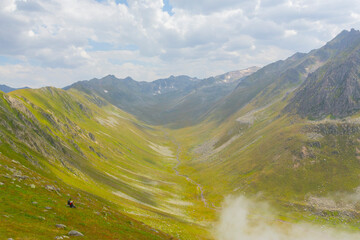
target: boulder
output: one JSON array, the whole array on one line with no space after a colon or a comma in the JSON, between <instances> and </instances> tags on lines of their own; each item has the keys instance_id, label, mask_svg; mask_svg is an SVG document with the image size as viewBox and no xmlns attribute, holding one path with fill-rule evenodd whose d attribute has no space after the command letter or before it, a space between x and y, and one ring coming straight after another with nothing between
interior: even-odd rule
<instances>
[{"instance_id":1,"label":"boulder","mask_svg":"<svg viewBox=\"0 0 360 240\"><path fill-rule=\"evenodd\" d=\"M56 224L55 226L57 227L55 228L64 229L66 228L66 225L62 224Z\"/></svg>"},{"instance_id":2,"label":"boulder","mask_svg":"<svg viewBox=\"0 0 360 240\"><path fill-rule=\"evenodd\" d=\"M60 189L52 185L45 185L45 189L50 190L48 191L52 191L59 192L60 190Z\"/></svg>"},{"instance_id":3,"label":"boulder","mask_svg":"<svg viewBox=\"0 0 360 240\"><path fill-rule=\"evenodd\" d=\"M56 236L55 239L68 239L69 237L65 235L61 236Z\"/></svg>"},{"instance_id":4,"label":"boulder","mask_svg":"<svg viewBox=\"0 0 360 240\"><path fill-rule=\"evenodd\" d=\"M75 230L71 230L68 234L70 236L84 236L82 233Z\"/></svg>"}]
</instances>

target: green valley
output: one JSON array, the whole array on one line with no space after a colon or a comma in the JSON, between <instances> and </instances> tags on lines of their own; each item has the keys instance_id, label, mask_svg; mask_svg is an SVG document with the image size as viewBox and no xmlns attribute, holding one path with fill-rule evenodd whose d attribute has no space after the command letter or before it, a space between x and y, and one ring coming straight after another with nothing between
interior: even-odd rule
<instances>
[{"instance_id":1,"label":"green valley","mask_svg":"<svg viewBox=\"0 0 360 240\"><path fill-rule=\"evenodd\" d=\"M359 188L360 184L360 118L359 109L360 73L360 31L352 30L342 32L323 47L307 53L297 53L288 58L260 68L254 67L204 79L198 79L182 76L158 80L150 83L134 81L130 78L118 79L112 75L99 79L78 82L64 89L49 87L37 89L22 89L0 94L0 218L0 237L18 239L64 239L72 229L81 232L84 239L231 239L219 235L218 226L229 196L267 202L275 212L271 218L255 207L249 214L256 224L258 218L285 229L305 223L357 234L360 226ZM77 209L66 208L66 201L73 198ZM57 228L56 224L65 224L66 228Z\"/></svg>"}]
</instances>

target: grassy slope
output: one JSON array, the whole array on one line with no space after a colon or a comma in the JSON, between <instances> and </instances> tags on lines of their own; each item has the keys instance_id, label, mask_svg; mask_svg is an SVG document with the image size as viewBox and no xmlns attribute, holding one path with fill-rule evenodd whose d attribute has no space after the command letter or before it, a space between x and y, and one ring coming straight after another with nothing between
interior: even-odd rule
<instances>
[{"instance_id":1,"label":"grassy slope","mask_svg":"<svg viewBox=\"0 0 360 240\"><path fill-rule=\"evenodd\" d=\"M115 204L118 209L130 216L173 235L188 239L206 238L211 236L207 230L209 217L200 217L196 211L203 209L203 204L198 198L198 192L196 187L184 178L174 174L173 168L177 162L174 156L177 149L176 145L164 136L163 132L145 125L118 109L108 104L104 100L91 97L72 90L67 92L52 88L46 88L37 90L22 90L11 93L11 100L2 100L5 111L2 129L2 139L7 139L0 145L0 149L3 153L11 158L28 163L28 167L40 173L44 176L103 198ZM24 134L15 129L25 129Z\"/></svg>"},{"instance_id":2,"label":"grassy slope","mask_svg":"<svg viewBox=\"0 0 360 240\"><path fill-rule=\"evenodd\" d=\"M121 213L117 210L117 206L103 199L71 187L61 182L45 177L26 167L20 162L14 161L0 154L1 165L0 170L1 174L0 181L4 184L0 186L1 196L1 201L0 210L1 214L0 229L0 236L3 238L24 239L53 239L57 236L67 235L70 230L76 230L82 232L85 236L81 239L169 239L170 236L154 229ZM71 209L65 206L69 195L73 196L77 207L76 209ZM45 189L45 185L52 185L59 189L58 192ZM67 229L60 229L56 228L55 224L65 224ZM14 171L22 176L27 178L13 177ZM49 210L45 209L48 207L52 208Z\"/></svg>"},{"instance_id":3,"label":"grassy slope","mask_svg":"<svg viewBox=\"0 0 360 240\"><path fill-rule=\"evenodd\" d=\"M314 206L308 199L312 196L317 198L333 196L340 192L351 195L360 184L359 142L360 132L356 118L345 121L328 120L323 122L310 121L286 114L282 111L292 94L283 97L293 86L281 90L277 96L269 98L267 94L260 94L236 113L220 124L209 121L187 129L178 130L173 132L180 142L185 144L190 155L186 164L182 166L182 171L186 172L205 187L205 197L216 206L220 206L224 196L245 194L251 197L261 192L264 198L274 203L278 208L282 219L290 221L306 220L313 222L349 226L356 230L360 225L358 220L360 209L357 205L349 207L342 203L341 199L337 199L336 209L325 206Z\"/></svg>"},{"instance_id":4,"label":"grassy slope","mask_svg":"<svg viewBox=\"0 0 360 240\"><path fill-rule=\"evenodd\" d=\"M239 87L223 104L224 108L210 113L209 118L195 126L179 129L165 130L144 124L99 98L72 90L66 92L52 88L18 91L9 95L23 103L31 114L13 100L10 116L15 116L20 124L4 117L2 137L8 139L0 147L4 154L15 159L26 159L34 164L29 166L50 179L59 179L68 185L106 199L123 212L160 230L185 239L197 239L210 238L211 221L216 217L215 209L204 207L197 187L182 176L175 176L173 168L178 164L175 156L180 145L178 154L182 163L177 170L204 186L206 199L214 206L220 206L224 196L231 194L255 195L260 192L279 209L279 218L290 221L306 220L330 224L346 223L353 228L358 228L359 206L344 206L340 204L331 209L326 206L315 206L309 201L310 197L325 197L338 192L352 193L359 184L360 162L359 130L356 117L347 121L313 122L282 112L292 95L292 91L304 79L304 68L315 68L321 65L318 60L296 57L291 61L274 63L269 74L258 77L260 81ZM24 134L16 129L26 129ZM287 70L282 71L284 64Z\"/></svg>"},{"instance_id":5,"label":"grassy slope","mask_svg":"<svg viewBox=\"0 0 360 240\"><path fill-rule=\"evenodd\" d=\"M335 39L324 47L307 54L296 54L286 60L271 64L249 77L247 84L239 85L234 91L216 106L206 121L194 126L171 132L184 147L189 154L186 164L181 167L182 171L187 173L204 186L206 198L216 206L220 205L225 196L243 194L252 196L261 192L263 197L272 202L280 209L282 214L293 221L305 218L310 221L323 222L336 224L345 222L355 228L359 226L358 220L360 208L357 204L348 204L335 197L341 193L352 197L360 183L358 176L360 172L359 145L360 130L356 116L346 120L310 121L282 111L293 95L293 92L306 77L307 73L312 72L334 58L341 51L334 47ZM333 200L334 196L336 203L329 207L324 204L328 199ZM312 198L318 199L320 204L313 204Z\"/></svg>"}]
</instances>

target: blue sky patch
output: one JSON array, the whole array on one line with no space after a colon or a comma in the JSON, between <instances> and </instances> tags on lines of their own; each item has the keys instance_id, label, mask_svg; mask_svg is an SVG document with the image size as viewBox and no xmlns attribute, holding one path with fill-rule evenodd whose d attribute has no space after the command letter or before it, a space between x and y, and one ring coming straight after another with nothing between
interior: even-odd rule
<instances>
[{"instance_id":1,"label":"blue sky patch","mask_svg":"<svg viewBox=\"0 0 360 240\"><path fill-rule=\"evenodd\" d=\"M11 65L23 63L23 61L21 61L15 58L11 57L4 56L0 55L0 65Z\"/></svg>"},{"instance_id":2,"label":"blue sky patch","mask_svg":"<svg viewBox=\"0 0 360 240\"><path fill-rule=\"evenodd\" d=\"M88 42L90 46L89 52L90 51L107 51L114 50L114 46L112 44L104 42L100 42L94 41L90 39L89 38Z\"/></svg>"},{"instance_id":3,"label":"blue sky patch","mask_svg":"<svg viewBox=\"0 0 360 240\"><path fill-rule=\"evenodd\" d=\"M126 4L124 5L128 6L128 4L127 0L115 0L116 4ZM98 2L103 2L107 0L94 0Z\"/></svg>"},{"instance_id":4,"label":"blue sky patch","mask_svg":"<svg viewBox=\"0 0 360 240\"><path fill-rule=\"evenodd\" d=\"M172 9L173 9L170 3L170 0L163 0L164 5L162 10L168 12L170 16L174 15L174 12L173 14Z\"/></svg>"},{"instance_id":5,"label":"blue sky patch","mask_svg":"<svg viewBox=\"0 0 360 240\"><path fill-rule=\"evenodd\" d=\"M105 42L100 42L89 39L88 40L89 48L86 50L91 51L106 51L121 50L125 50L134 51L139 49L137 45L133 44L130 44L122 46L117 45L117 46L113 44Z\"/></svg>"}]
</instances>

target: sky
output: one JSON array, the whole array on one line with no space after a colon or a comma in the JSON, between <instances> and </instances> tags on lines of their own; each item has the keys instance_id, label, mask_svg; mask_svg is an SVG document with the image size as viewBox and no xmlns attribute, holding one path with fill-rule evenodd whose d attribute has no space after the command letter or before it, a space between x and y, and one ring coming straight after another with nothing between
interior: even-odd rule
<instances>
[{"instance_id":1,"label":"sky","mask_svg":"<svg viewBox=\"0 0 360 240\"><path fill-rule=\"evenodd\" d=\"M263 66L277 60L284 59L297 52L307 52L315 48L319 48L343 30L360 29L360 5L358 0L196 0L0 0L0 83L15 87L38 87L47 86L64 87L76 81L103 77L109 74L122 78L129 76L138 81L150 81L172 75L185 75L201 78L217 75L230 71L243 69L252 66Z\"/></svg>"}]
</instances>

